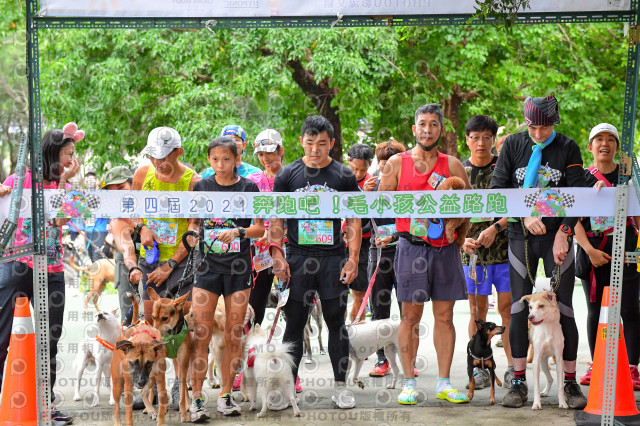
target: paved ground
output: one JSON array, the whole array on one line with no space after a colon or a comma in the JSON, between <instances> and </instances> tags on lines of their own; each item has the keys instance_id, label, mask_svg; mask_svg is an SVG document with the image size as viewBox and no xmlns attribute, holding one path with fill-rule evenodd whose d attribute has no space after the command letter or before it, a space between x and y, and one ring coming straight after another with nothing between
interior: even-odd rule
<instances>
[{"instance_id":1,"label":"paved ground","mask_svg":"<svg viewBox=\"0 0 640 426\"><path fill-rule=\"evenodd\" d=\"M243 414L235 418L224 418L216 412L215 405L216 390L211 389L204 383L208 399L207 406L213 417L210 423L225 421L226 424L261 424L274 425L300 423L307 425L336 424L366 425L405 424L437 424L466 425L473 424L512 425L517 423L532 424L573 424L573 410L562 410L557 407L557 388L552 389L550 396L543 399L543 411L531 411L531 399L522 409L507 409L498 405L489 406L489 389L479 390L470 404L456 405L435 399L435 385L437 380L436 357L431 334L432 318L431 305L427 303L422 323L424 331L419 350L420 360L418 366L420 373L417 383L427 397L414 407L401 407L396 402L398 390L386 391L383 381L391 377L371 379L367 375L374 362L373 358L366 362L360 377L365 379L366 386L364 390L352 386L356 396L357 408L346 411L333 409L330 398L333 386L329 355L318 355L317 341L313 342L315 354L313 364L302 364L300 374L304 391L301 396L302 419L293 418L291 409L280 412L269 412L266 418L258 420L254 412L248 412L248 404L242 404ZM90 321L83 316L82 297L75 288L68 287L64 329L61 346L58 380L55 390L60 401L59 409L75 416L75 425L113 425L112 407L108 405L108 391L103 388L101 395L101 405L94 408L88 407L94 380L92 372L85 373L81 389L86 399L79 402L72 401L74 383L72 366L74 346L90 329ZM452 382L463 391L466 381L466 363L467 325L469 317L468 302L457 302L455 309L454 323L457 331L456 348L451 376ZM576 285L574 293L574 304L580 332L580 343L578 359L578 375L583 375L590 360L583 319L587 316L583 289ZM502 349L494 348L499 375L503 376L507 363ZM116 295L104 295L99 302L101 308L110 310L117 307ZM140 412L136 412L135 423L142 425L151 425L155 424ZM178 412L171 411L167 418L167 424L180 424ZM496 398L500 402L506 390L497 387ZM499 316L492 310L488 318L499 324ZM265 321L273 321L275 310L268 310ZM325 327L323 338L325 348L328 340ZM173 380L173 370L166 376ZM640 401L640 393L636 392L636 401ZM396 307L392 315L398 315ZM588 386L582 389L587 394ZM532 372L527 375L532 380Z\"/></svg>"}]
</instances>

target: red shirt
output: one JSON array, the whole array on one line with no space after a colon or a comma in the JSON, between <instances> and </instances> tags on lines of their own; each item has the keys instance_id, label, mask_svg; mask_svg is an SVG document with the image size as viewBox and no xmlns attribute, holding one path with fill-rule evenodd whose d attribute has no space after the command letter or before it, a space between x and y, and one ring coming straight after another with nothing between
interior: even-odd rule
<instances>
[{"instance_id":1,"label":"red shirt","mask_svg":"<svg viewBox=\"0 0 640 426\"><path fill-rule=\"evenodd\" d=\"M411 156L411 151L407 151L401 154L402 163L401 166L401 175L397 190L400 191L418 190L425 191L434 190L432 183L437 182L436 186L443 180L449 177L448 155L438 152L438 157L435 166L425 174L419 172L415 167L414 161ZM410 233L411 218L396 218L396 231ZM450 244L443 233L442 237L436 240L431 240L426 237L418 237L429 243L432 246L439 248Z\"/></svg>"}]
</instances>

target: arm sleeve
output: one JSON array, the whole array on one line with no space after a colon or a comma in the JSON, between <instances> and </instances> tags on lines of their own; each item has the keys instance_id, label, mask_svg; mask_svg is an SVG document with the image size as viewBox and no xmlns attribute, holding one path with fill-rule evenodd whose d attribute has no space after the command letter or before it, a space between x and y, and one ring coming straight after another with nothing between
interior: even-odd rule
<instances>
[{"instance_id":1,"label":"arm sleeve","mask_svg":"<svg viewBox=\"0 0 640 426\"><path fill-rule=\"evenodd\" d=\"M496 163L490 184L490 189L499 188L510 188L514 185L511 184L512 174L512 165L510 145L513 143L512 136L508 136L503 144L501 152Z\"/></svg>"}]
</instances>

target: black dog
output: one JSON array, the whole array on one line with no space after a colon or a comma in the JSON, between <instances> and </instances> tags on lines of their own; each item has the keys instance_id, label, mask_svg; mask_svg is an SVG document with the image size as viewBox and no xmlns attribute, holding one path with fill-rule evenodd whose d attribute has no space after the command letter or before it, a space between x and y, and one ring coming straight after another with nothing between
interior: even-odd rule
<instances>
[{"instance_id":1,"label":"black dog","mask_svg":"<svg viewBox=\"0 0 640 426\"><path fill-rule=\"evenodd\" d=\"M490 405L495 404L495 392L494 383L497 382L498 386L503 386L500 380L495 374L495 370L496 366L493 357L491 342L493 336L504 333L505 328L494 323L481 320L476 320L476 324L477 330L469 342L467 347L468 351L467 362L468 366L469 386L468 399L473 400L475 384L473 377L474 368L478 366L481 370L488 369L490 373L491 390L490 395Z\"/></svg>"}]
</instances>

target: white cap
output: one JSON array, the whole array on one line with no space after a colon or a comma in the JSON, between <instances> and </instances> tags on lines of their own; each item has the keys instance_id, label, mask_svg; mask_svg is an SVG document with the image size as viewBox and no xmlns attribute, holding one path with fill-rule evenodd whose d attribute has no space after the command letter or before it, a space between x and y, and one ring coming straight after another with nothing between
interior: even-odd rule
<instances>
[{"instance_id":1,"label":"white cap","mask_svg":"<svg viewBox=\"0 0 640 426\"><path fill-rule=\"evenodd\" d=\"M611 133L615 138L619 145L620 142L619 135L616 127L610 124L606 123L600 123L591 130L589 137L589 142L591 142L594 137L598 134L604 132Z\"/></svg>"},{"instance_id":2,"label":"white cap","mask_svg":"<svg viewBox=\"0 0 640 426\"><path fill-rule=\"evenodd\" d=\"M153 129L149 134L146 147L142 150L141 154L147 155L156 159L162 159L166 157L176 148L181 148L181 139L179 134L175 129L168 127L159 127Z\"/></svg>"},{"instance_id":3,"label":"white cap","mask_svg":"<svg viewBox=\"0 0 640 426\"><path fill-rule=\"evenodd\" d=\"M274 152L279 146L283 146L282 138L279 132L275 130L271 129L266 129L259 133L256 137L254 144L254 154L257 154L259 152Z\"/></svg>"}]
</instances>

